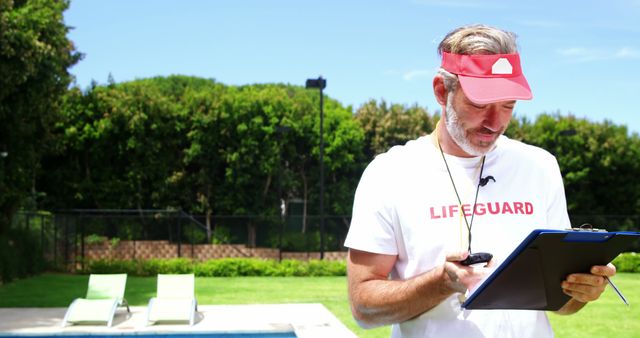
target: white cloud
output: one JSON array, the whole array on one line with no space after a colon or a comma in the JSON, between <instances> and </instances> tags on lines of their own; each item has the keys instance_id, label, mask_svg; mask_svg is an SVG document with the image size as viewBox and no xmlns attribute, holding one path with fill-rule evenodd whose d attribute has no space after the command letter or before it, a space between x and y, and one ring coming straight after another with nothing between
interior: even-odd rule
<instances>
[{"instance_id":1,"label":"white cloud","mask_svg":"<svg viewBox=\"0 0 640 338\"><path fill-rule=\"evenodd\" d=\"M572 56L581 55L585 54L587 51L585 48L577 47L573 47L569 48L563 49L558 50L558 53L562 55L568 56Z\"/></svg>"},{"instance_id":2,"label":"white cloud","mask_svg":"<svg viewBox=\"0 0 640 338\"><path fill-rule=\"evenodd\" d=\"M620 49L615 53L616 58L629 59L636 59L640 58L640 50L635 49L628 47L624 47Z\"/></svg>"},{"instance_id":3,"label":"white cloud","mask_svg":"<svg viewBox=\"0 0 640 338\"><path fill-rule=\"evenodd\" d=\"M575 61L586 61L595 60L601 58L600 52L596 50L579 47L572 47L558 50L558 53L563 56L573 59Z\"/></svg>"},{"instance_id":4,"label":"white cloud","mask_svg":"<svg viewBox=\"0 0 640 338\"><path fill-rule=\"evenodd\" d=\"M560 22L544 20L520 20L522 21L518 21L518 23L524 26L540 28L558 28L562 26Z\"/></svg>"},{"instance_id":5,"label":"white cloud","mask_svg":"<svg viewBox=\"0 0 640 338\"><path fill-rule=\"evenodd\" d=\"M556 50L558 53L574 62L585 62L620 59L626 60L635 59L640 59L640 50L630 47L625 46L618 49L619 50L612 51L601 49L592 49L581 47L574 47Z\"/></svg>"},{"instance_id":6,"label":"white cloud","mask_svg":"<svg viewBox=\"0 0 640 338\"><path fill-rule=\"evenodd\" d=\"M405 81L412 81L412 80L426 77L430 77L434 76L434 72L431 70L417 69L419 70L412 70L404 73L402 77Z\"/></svg>"},{"instance_id":7,"label":"white cloud","mask_svg":"<svg viewBox=\"0 0 640 338\"><path fill-rule=\"evenodd\" d=\"M493 9L504 8L504 5L499 4L498 2L477 0L413 0L413 2L417 4L428 5L443 7L457 8L476 9Z\"/></svg>"}]
</instances>

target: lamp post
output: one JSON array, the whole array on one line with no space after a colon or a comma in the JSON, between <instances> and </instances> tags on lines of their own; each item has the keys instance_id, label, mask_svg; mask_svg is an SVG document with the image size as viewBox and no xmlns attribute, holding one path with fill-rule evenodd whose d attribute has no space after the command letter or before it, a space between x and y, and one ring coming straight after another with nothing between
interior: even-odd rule
<instances>
[{"instance_id":1,"label":"lamp post","mask_svg":"<svg viewBox=\"0 0 640 338\"><path fill-rule=\"evenodd\" d=\"M278 136L278 146L279 150L278 167L278 196L280 204L281 215L280 222L280 227L278 245L279 257L279 261L282 261L282 245L285 225L286 219L286 204L285 195L283 192L283 181L282 154L282 149L284 142L286 134L290 131L290 127L280 125L276 127L276 131Z\"/></svg>"},{"instance_id":2,"label":"lamp post","mask_svg":"<svg viewBox=\"0 0 640 338\"><path fill-rule=\"evenodd\" d=\"M2 185L4 184L3 179L4 181L4 169L5 171L4 162L5 158L9 155L5 145L2 145L0 151L0 162L2 165L0 168L0 185Z\"/></svg>"},{"instance_id":3,"label":"lamp post","mask_svg":"<svg viewBox=\"0 0 640 338\"><path fill-rule=\"evenodd\" d=\"M5 163L4 165L5 159L9 154L7 150L5 145L0 146L0 194L5 194ZM0 212L0 228L4 225L2 224L9 221L9 218L5 218L5 216L2 211L1 209Z\"/></svg>"},{"instance_id":4,"label":"lamp post","mask_svg":"<svg viewBox=\"0 0 640 338\"><path fill-rule=\"evenodd\" d=\"M307 79L305 87L307 88L318 88L320 95L320 166L320 259L324 259L324 233L325 229L324 200L324 148L323 115L323 90L326 86L326 80L320 76L316 79Z\"/></svg>"}]
</instances>

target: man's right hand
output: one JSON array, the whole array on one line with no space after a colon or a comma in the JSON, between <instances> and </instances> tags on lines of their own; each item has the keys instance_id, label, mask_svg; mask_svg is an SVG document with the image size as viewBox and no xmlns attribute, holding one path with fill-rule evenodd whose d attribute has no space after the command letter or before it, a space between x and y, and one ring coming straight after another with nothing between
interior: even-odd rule
<instances>
[{"instance_id":1,"label":"man's right hand","mask_svg":"<svg viewBox=\"0 0 640 338\"><path fill-rule=\"evenodd\" d=\"M484 266L465 266L459 263L463 260L470 254L465 250L461 250L461 251L449 253L446 258L446 261L444 265L444 270L448 278L446 285L456 292L465 293L466 291L471 289L478 283L490 272L487 268L493 266L493 259Z\"/></svg>"},{"instance_id":2,"label":"man's right hand","mask_svg":"<svg viewBox=\"0 0 640 338\"><path fill-rule=\"evenodd\" d=\"M443 265L439 265L430 270L405 280L391 280L389 276L397 260L397 255L386 255L350 249L347 261L349 292L352 314L360 326L369 328L403 322L416 317L436 306L456 292L464 293L476 284L490 271L486 268L479 265L473 266L463 266L459 262L467 257L468 254L465 250L447 255L447 260Z\"/></svg>"}]
</instances>

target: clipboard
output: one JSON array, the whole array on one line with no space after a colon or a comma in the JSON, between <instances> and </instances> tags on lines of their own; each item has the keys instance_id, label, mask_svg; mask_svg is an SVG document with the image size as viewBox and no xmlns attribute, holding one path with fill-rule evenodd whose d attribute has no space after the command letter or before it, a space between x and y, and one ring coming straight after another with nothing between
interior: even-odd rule
<instances>
[{"instance_id":1,"label":"clipboard","mask_svg":"<svg viewBox=\"0 0 640 338\"><path fill-rule=\"evenodd\" d=\"M561 308L570 298L561 290L561 283L570 273L587 273L593 265L606 265L621 253L630 250L640 237L639 232L611 232L579 229L566 231L538 229L531 232L500 266L481 283L461 306L466 309L518 309L555 311Z\"/></svg>"}]
</instances>

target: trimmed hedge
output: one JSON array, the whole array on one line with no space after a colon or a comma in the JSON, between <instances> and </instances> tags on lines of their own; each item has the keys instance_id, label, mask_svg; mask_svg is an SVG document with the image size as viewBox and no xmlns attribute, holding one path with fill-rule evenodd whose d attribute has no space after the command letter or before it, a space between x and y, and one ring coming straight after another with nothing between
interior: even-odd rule
<instances>
[{"instance_id":1,"label":"trimmed hedge","mask_svg":"<svg viewBox=\"0 0 640 338\"><path fill-rule=\"evenodd\" d=\"M617 272L629 272L640 273L640 254L633 252L628 253L623 253L614 259L612 263L616 266Z\"/></svg>"},{"instance_id":2,"label":"trimmed hedge","mask_svg":"<svg viewBox=\"0 0 640 338\"><path fill-rule=\"evenodd\" d=\"M93 260L86 263L83 273L125 273L136 276L153 276L159 274L169 274L192 273L200 277L228 277L251 276L346 276L346 263L342 261L333 261L315 260L303 261L287 259L281 261L252 258L228 258L196 262L186 258L178 258L174 259L126 260ZM640 254L633 252L620 254L612 263L616 266L618 272L640 272Z\"/></svg>"},{"instance_id":3,"label":"trimmed hedge","mask_svg":"<svg viewBox=\"0 0 640 338\"><path fill-rule=\"evenodd\" d=\"M228 258L196 262L186 258L170 259L132 260L94 260L86 262L83 273L125 273L136 276L152 276L158 274L171 274L192 273L200 277L228 277L251 276L346 276L346 263L342 261L331 261L317 260L303 261L287 259L281 261L252 258Z\"/></svg>"}]
</instances>

